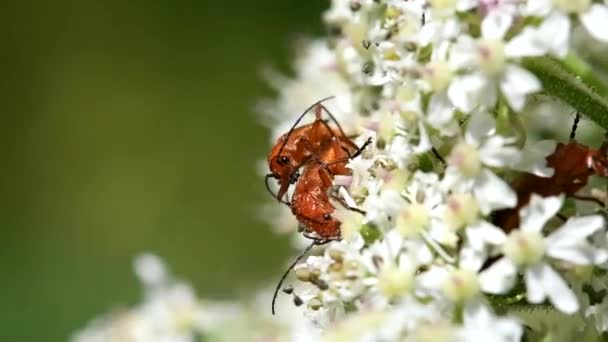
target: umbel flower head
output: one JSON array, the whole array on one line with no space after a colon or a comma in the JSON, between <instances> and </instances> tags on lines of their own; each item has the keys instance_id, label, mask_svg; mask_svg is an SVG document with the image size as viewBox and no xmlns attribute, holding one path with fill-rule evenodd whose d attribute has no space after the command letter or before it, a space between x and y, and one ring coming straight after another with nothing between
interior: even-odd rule
<instances>
[{"instance_id":1,"label":"umbel flower head","mask_svg":"<svg viewBox=\"0 0 608 342\"><path fill-rule=\"evenodd\" d=\"M570 82L556 73L574 73L573 81L594 84L601 90L604 84L590 72L575 74L591 68L578 57L582 44L575 41L574 30L601 45L608 42L599 22L608 18L608 5L602 1L420 0L334 0L323 16L333 35L309 42L296 63L296 77L279 85L277 100L263 108L277 136L313 101L333 94L336 98L324 103L359 146L370 137L373 142L361 155L347 162L352 175L336 177L333 184L340 189L334 217L341 221L342 240L331 242L319 255L307 257L295 267L294 292L301 301L300 311L330 340L482 340L517 341L524 336L523 326L536 327L523 312L557 312L567 315L592 318L588 326L572 325L570 336L601 336L608 328L601 293L606 293L608 248L604 214L607 209L601 200L590 198L586 163L573 164L571 169L583 169L584 178L571 177L570 181L582 183L575 194L555 182L546 158L555 151L556 141L538 141L539 133L558 132L554 127L543 125L541 105L559 109L550 114L570 126L573 118L562 100L578 109L579 103L547 82ZM553 335L551 321L542 328L524 333L528 339ZM519 227L505 227L495 214L508 211ZM522 186L521 178L532 173L540 180L531 186ZM601 98L601 93L591 89L589 95ZM587 214L575 210L587 206ZM574 162L566 159L559 162L569 165ZM549 62L555 69L544 68Z\"/></svg>"},{"instance_id":2,"label":"umbel flower head","mask_svg":"<svg viewBox=\"0 0 608 342\"><path fill-rule=\"evenodd\" d=\"M240 340L347 341L510 341L603 340L608 336L608 236L606 226L608 195L591 176L608 165L608 144L581 146L574 155L558 154L559 142L582 137L574 131L566 138L562 126L570 127L575 110L608 129L608 87L602 75L608 75L608 63L593 51L608 51L608 2L601 0L334 0L323 16L331 34L307 42L297 54L294 78L269 77L279 96L259 106L272 131L271 142L286 133L303 110L319 100L333 96L323 104L344 129L344 137L361 146L371 139L371 144L344 163L348 171L335 176L328 172L321 185L310 188L312 199L326 198L336 210L327 215L340 222L339 236L296 263L286 291L277 299L277 317L270 314L271 293L264 289L252 304L234 303L211 304L196 297L191 287L171 277L160 260L150 254L137 259L136 272L144 285L145 301L117 315L110 315L76 334L74 341L194 341L198 339ZM307 227L298 227L288 200L281 204L271 197L264 213L281 233L293 233L299 247L311 243L298 235L302 230L311 237ZM306 126L315 116L311 114L299 123ZM313 154L309 160L319 163L323 156Z\"/></svg>"}]
</instances>

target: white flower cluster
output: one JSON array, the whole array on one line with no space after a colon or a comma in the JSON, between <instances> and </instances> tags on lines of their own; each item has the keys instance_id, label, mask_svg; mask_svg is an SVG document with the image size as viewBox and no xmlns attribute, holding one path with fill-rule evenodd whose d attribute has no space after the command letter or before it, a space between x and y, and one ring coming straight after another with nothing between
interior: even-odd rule
<instances>
[{"instance_id":1,"label":"white flower cluster","mask_svg":"<svg viewBox=\"0 0 608 342\"><path fill-rule=\"evenodd\" d=\"M270 314L271 293L266 290L250 303L216 303L199 300L190 286L169 276L162 261L152 255L142 255L135 261L135 270L144 287L144 302L98 319L72 337L74 342L123 341L409 341L597 341L608 336L608 236L605 222L607 194L594 188L584 201L573 197L591 189L582 187L591 173L608 168L608 161L598 166L586 155L575 154L557 162L565 170L583 170L582 175L561 174L547 163L556 152L556 141L535 141L538 128L547 129L558 115L547 115L537 103L548 104L548 108L565 107L559 100L545 95L541 78L526 67L526 60L543 57L560 62L582 51L572 32L583 33L585 39L608 47L608 1L587 0L333 0L324 17L331 33L328 38L307 42L297 54L295 78L291 79L273 75L270 80L280 98L261 107L273 131L273 140L287 132L303 109L323 98L335 96L324 104L359 147L370 138L373 143L347 164L353 175L335 177L334 184L338 188L332 216L340 222L341 241L332 241L294 266L294 278L277 299L277 317ZM281 232L295 231L298 226L291 208L274 200L263 212Z\"/></svg>"},{"instance_id":2,"label":"white flower cluster","mask_svg":"<svg viewBox=\"0 0 608 342\"><path fill-rule=\"evenodd\" d=\"M112 314L94 320L84 329L75 333L72 338L72 342L100 342L113 341L136 342L162 341L181 342L195 341L202 337L212 334L217 330L221 330L228 320L232 320L240 314L241 310L236 304L203 303L196 296L191 286L170 276L162 260L153 254L142 254L136 258L134 266L137 275L144 288L144 301L132 308L115 310Z\"/></svg>"},{"instance_id":3,"label":"white flower cluster","mask_svg":"<svg viewBox=\"0 0 608 342\"><path fill-rule=\"evenodd\" d=\"M285 303L280 305L281 314L280 318L271 316L269 308L270 292L264 291L253 299L239 302L233 301L212 301L198 298L190 285L173 277L168 271L164 263L158 256L148 253L137 256L134 263L134 270L143 287L144 297L141 302L131 307L114 309L109 314L94 319L84 328L74 333L71 342L185 342L208 341L318 341L321 333L319 328L309 320L300 318L301 313L295 310L295 306Z\"/></svg>"},{"instance_id":4,"label":"white flower cluster","mask_svg":"<svg viewBox=\"0 0 608 342\"><path fill-rule=\"evenodd\" d=\"M312 41L298 55L294 80L274 80L280 99L263 109L274 124L274 138L286 132L298 114L317 100L334 94L335 98L324 103L359 146L371 136L374 143L347 164L353 175L339 180L345 202L356 204L357 212L336 203L334 216L341 221L342 240L330 243L321 255L311 256L295 266L295 295L305 314L317 324L328 340L518 341L534 324L522 312L536 310L542 314L551 311L583 318L586 323L573 326L571 336L599 336L608 331L607 298L608 243L603 206L595 205L596 214L581 215L572 211L574 200L566 194L543 197L532 193L523 204L516 184L523 171L547 178L554 172L545 158L555 150L555 142L529 143L535 138L533 128L522 125L535 111L527 110L533 94L542 93L541 81L521 63L530 57L549 57L559 60L574 52L573 28L581 27L600 44L608 44L608 2L585 0L333 0L324 17L332 32L328 39ZM494 213L511 209L519 226L513 229L502 227ZM549 322L530 334L540 338L556 334ZM275 204L287 213L291 208Z\"/></svg>"}]
</instances>

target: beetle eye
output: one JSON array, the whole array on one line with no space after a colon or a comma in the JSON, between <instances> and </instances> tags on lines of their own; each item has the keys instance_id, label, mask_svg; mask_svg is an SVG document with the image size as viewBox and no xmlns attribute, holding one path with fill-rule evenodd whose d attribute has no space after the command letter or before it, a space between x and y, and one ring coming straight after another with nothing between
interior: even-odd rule
<instances>
[{"instance_id":1,"label":"beetle eye","mask_svg":"<svg viewBox=\"0 0 608 342\"><path fill-rule=\"evenodd\" d=\"M289 158L285 156L280 156L278 160L279 164L283 165L287 165L289 162Z\"/></svg>"},{"instance_id":2,"label":"beetle eye","mask_svg":"<svg viewBox=\"0 0 608 342\"><path fill-rule=\"evenodd\" d=\"M324 214L323 217L324 220L329 221L331 219L331 215L329 214Z\"/></svg>"}]
</instances>

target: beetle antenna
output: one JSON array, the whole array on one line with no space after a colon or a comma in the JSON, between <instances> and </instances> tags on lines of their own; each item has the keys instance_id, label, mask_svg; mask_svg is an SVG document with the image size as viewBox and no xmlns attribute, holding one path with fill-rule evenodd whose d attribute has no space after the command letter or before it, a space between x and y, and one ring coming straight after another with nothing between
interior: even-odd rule
<instances>
[{"instance_id":1,"label":"beetle antenna","mask_svg":"<svg viewBox=\"0 0 608 342\"><path fill-rule=\"evenodd\" d=\"M283 282L286 278L289 273L302 258L311 250L313 246L317 244L317 241L315 240L308 246L306 248L291 264L282 276L279 281L273 295L272 304L272 313L274 316L275 312L275 303L278 293Z\"/></svg>"},{"instance_id":2,"label":"beetle antenna","mask_svg":"<svg viewBox=\"0 0 608 342\"><path fill-rule=\"evenodd\" d=\"M327 114L336 125L341 134L341 135L345 137L346 135L341 126L335 117L325 106L321 105L321 107ZM330 130L331 132L331 129Z\"/></svg>"},{"instance_id":3,"label":"beetle antenna","mask_svg":"<svg viewBox=\"0 0 608 342\"><path fill-rule=\"evenodd\" d=\"M312 109L316 106L323 102L333 98L336 97L332 95L332 96L327 97L320 100L316 102L309 107L303 112L302 113L294 123L288 132L286 136L287 137L284 141L279 150L278 154L280 154L288 141L288 137L290 136L304 116Z\"/></svg>"}]
</instances>

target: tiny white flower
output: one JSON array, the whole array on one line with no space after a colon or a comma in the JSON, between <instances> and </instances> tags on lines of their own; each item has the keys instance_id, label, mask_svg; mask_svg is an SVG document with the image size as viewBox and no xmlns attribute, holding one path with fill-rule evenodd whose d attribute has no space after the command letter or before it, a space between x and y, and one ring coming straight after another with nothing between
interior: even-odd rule
<instances>
[{"instance_id":1,"label":"tiny white flower","mask_svg":"<svg viewBox=\"0 0 608 342\"><path fill-rule=\"evenodd\" d=\"M161 258L154 254L146 253L137 256L134 261L134 269L136 274L144 285L151 288L157 288L162 286L167 283L168 279L168 272L167 274L166 266Z\"/></svg>"},{"instance_id":2,"label":"tiny white flower","mask_svg":"<svg viewBox=\"0 0 608 342\"><path fill-rule=\"evenodd\" d=\"M444 258L451 259L438 244L446 246L455 246L457 242L457 237L454 229L450 229L447 225L442 222L445 216L446 206L445 202L446 196L445 192L439 187L439 183L437 175L433 173L425 173L417 171L413 176L403 195L407 201L403 201L401 206L394 216L394 228L398 232L405 238L411 241L417 241L418 243L427 244Z\"/></svg>"},{"instance_id":3,"label":"tiny white flower","mask_svg":"<svg viewBox=\"0 0 608 342\"><path fill-rule=\"evenodd\" d=\"M547 262L547 257L579 265L590 265L603 262L608 258L607 251L593 247L587 242L586 238L603 227L603 220L601 216L589 216L570 219L558 229L545 238L542 234L542 230L547 221L557 213L563 202L563 196L543 198L533 194L530 203L520 211L521 221L519 229L513 230L503 246L505 256L481 274L481 282L483 290L490 293L505 293L513 286L517 269L522 269L527 290L527 298L530 303L540 303L547 298L559 310L566 313L575 313L579 307L577 298L568 285Z\"/></svg>"},{"instance_id":4,"label":"tiny white flower","mask_svg":"<svg viewBox=\"0 0 608 342\"><path fill-rule=\"evenodd\" d=\"M498 87L510 106L517 111L522 109L527 95L542 89L538 79L531 73L515 64L510 62L511 59L522 57L520 51L506 48L506 43L503 38L512 21L512 17L506 13L492 12L483 19L481 27L482 37L476 40L468 36L461 36L452 49L450 63L454 67L472 71L456 78L448 88L448 95L455 106L464 112L469 112L476 108L492 108L496 102L498 97L496 90Z\"/></svg>"},{"instance_id":5,"label":"tiny white flower","mask_svg":"<svg viewBox=\"0 0 608 342\"><path fill-rule=\"evenodd\" d=\"M570 22L567 17L554 13L546 18L539 27L526 26L520 34L510 40L505 49L505 53L511 56L539 56L548 54L552 54L558 57L565 57L569 49L570 27Z\"/></svg>"},{"instance_id":6,"label":"tiny white flower","mask_svg":"<svg viewBox=\"0 0 608 342\"><path fill-rule=\"evenodd\" d=\"M604 4L604 5L596 3L590 6L588 10L580 15L580 19L585 28L586 28L593 37L605 43L608 43L608 31L605 26L608 21L608 6Z\"/></svg>"},{"instance_id":7,"label":"tiny white flower","mask_svg":"<svg viewBox=\"0 0 608 342\"><path fill-rule=\"evenodd\" d=\"M490 308L483 304L478 302L471 302L466 305L464 309L463 320L463 326L458 332L459 341L476 342L496 341L499 342L513 342L520 341L523 331L521 324L516 320L512 318L495 317Z\"/></svg>"},{"instance_id":8,"label":"tiny white flower","mask_svg":"<svg viewBox=\"0 0 608 342\"><path fill-rule=\"evenodd\" d=\"M604 43L608 42L608 33L605 28L605 24L608 20L608 5L605 3L593 3L589 0L537 0L533 1L528 1L524 9L524 13L530 15L543 16L552 15L561 17L569 23L570 20L569 15L577 16L581 23L594 38Z\"/></svg>"},{"instance_id":9,"label":"tiny white flower","mask_svg":"<svg viewBox=\"0 0 608 342\"><path fill-rule=\"evenodd\" d=\"M516 204L516 195L507 183L494 174L488 167L509 167L516 164L521 156L519 150L513 146L514 138L506 138L496 134L494 120L488 115L484 113L476 113L471 118L464 139L454 147L447 160L448 166L442 184L443 189L452 189L453 191L464 192L472 191L479 204L481 211L485 216L494 210L512 207Z\"/></svg>"}]
</instances>

